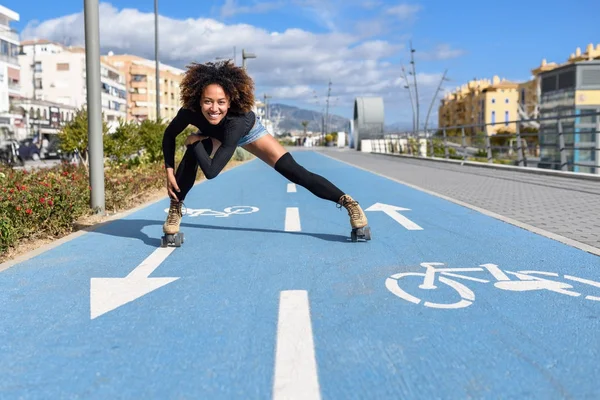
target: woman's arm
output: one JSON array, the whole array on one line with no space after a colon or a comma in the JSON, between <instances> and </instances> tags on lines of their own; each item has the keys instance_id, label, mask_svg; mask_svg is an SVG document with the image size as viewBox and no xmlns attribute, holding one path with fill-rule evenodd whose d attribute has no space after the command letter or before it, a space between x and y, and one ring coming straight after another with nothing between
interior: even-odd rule
<instances>
[{"instance_id":1,"label":"woman's arm","mask_svg":"<svg viewBox=\"0 0 600 400\"><path fill-rule=\"evenodd\" d=\"M219 174L232 157L237 147L239 141L248 131L248 127L247 118L239 117L235 117L227 120L225 124L225 137L223 142L220 147L215 151L212 160L203 146L195 145L194 150L195 155L201 169L207 179L213 179Z\"/></svg>"},{"instance_id":2,"label":"woman's arm","mask_svg":"<svg viewBox=\"0 0 600 400\"><path fill-rule=\"evenodd\" d=\"M165 163L165 167L173 169L175 164L175 158L176 138L190 123L190 111L185 109L181 108L165 130L162 143L163 152Z\"/></svg>"}]
</instances>

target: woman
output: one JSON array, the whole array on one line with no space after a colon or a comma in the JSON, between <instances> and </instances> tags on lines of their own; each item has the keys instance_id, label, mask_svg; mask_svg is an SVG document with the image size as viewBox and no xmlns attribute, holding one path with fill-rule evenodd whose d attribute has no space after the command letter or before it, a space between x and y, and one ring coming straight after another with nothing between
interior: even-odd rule
<instances>
[{"instance_id":1,"label":"woman","mask_svg":"<svg viewBox=\"0 0 600 400\"><path fill-rule=\"evenodd\" d=\"M268 133L251 109L254 105L254 83L245 70L234 65L229 61L215 63L210 62L205 64L192 63L188 68L180 85L181 98L183 106L165 130L163 141L168 193L171 200L169 211L163 230L166 235L178 234L181 217L182 202L194 184L198 165L208 180L215 178L230 160L239 145L266 163L290 181L304 187L318 197L334 202L340 207L345 207L350 217L353 241L357 235L365 236L364 230L359 229L367 226L367 218L358 203L323 177L310 172L298 164L276 139ZM191 135L186 140L187 149L175 173L175 138L190 124L196 126L200 134ZM370 240L370 231L367 227L368 236Z\"/></svg>"}]
</instances>

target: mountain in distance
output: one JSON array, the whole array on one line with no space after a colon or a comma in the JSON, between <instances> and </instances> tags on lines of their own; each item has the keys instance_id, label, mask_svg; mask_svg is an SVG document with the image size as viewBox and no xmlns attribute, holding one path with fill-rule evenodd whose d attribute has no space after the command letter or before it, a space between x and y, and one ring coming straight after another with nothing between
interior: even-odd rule
<instances>
[{"instance_id":1,"label":"mountain in distance","mask_svg":"<svg viewBox=\"0 0 600 400\"><path fill-rule=\"evenodd\" d=\"M321 132L322 126L322 119L325 113L303 109L296 107L277 103L269 104L269 112L271 120L276 120L278 115L280 116L279 129L282 132L288 132L292 130L303 130L302 121L308 121L307 130L315 132ZM349 119L333 114L329 114L329 120L328 129L330 132L341 131L349 131Z\"/></svg>"},{"instance_id":2,"label":"mountain in distance","mask_svg":"<svg viewBox=\"0 0 600 400\"><path fill-rule=\"evenodd\" d=\"M269 104L269 113L272 120L276 120L277 116L280 115L279 132L288 132L292 130L303 131L302 121L308 121L307 131L321 132L322 126L322 118L325 114L317 111L303 109L293 106L277 103ZM331 114L329 116L329 131L332 132L338 131L349 132L350 128L350 119ZM412 121L406 122L396 122L392 124L384 126L384 132L390 132L408 131L412 130Z\"/></svg>"}]
</instances>

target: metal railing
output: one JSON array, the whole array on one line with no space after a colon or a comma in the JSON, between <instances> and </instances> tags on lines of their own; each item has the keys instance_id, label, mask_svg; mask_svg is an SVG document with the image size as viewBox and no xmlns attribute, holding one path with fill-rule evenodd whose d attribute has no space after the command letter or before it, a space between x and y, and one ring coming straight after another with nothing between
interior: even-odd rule
<instances>
[{"instance_id":1,"label":"metal railing","mask_svg":"<svg viewBox=\"0 0 600 400\"><path fill-rule=\"evenodd\" d=\"M404 154L423 157L451 159L492 163L600 174L600 111L586 110L586 113L553 116L543 118L523 119L492 123L451 126L414 133L410 132L398 132L386 133L375 139L370 139L371 152L378 153Z\"/></svg>"}]
</instances>

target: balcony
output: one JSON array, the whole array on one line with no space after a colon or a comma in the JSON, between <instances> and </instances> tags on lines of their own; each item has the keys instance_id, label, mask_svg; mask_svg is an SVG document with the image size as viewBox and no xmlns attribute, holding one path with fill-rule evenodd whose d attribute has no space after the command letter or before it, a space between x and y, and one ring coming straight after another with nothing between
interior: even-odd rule
<instances>
[{"instance_id":1,"label":"balcony","mask_svg":"<svg viewBox=\"0 0 600 400\"><path fill-rule=\"evenodd\" d=\"M133 88L147 88L148 86L148 82L146 81L131 81L130 83L130 87Z\"/></svg>"},{"instance_id":2,"label":"balcony","mask_svg":"<svg viewBox=\"0 0 600 400\"><path fill-rule=\"evenodd\" d=\"M148 96L147 94L133 93L131 96L131 101L135 102L144 101L148 101Z\"/></svg>"},{"instance_id":3,"label":"balcony","mask_svg":"<svg viewBox=\"0 0 600 400\"><path fill-rule=\"evenodd\" d=\"M146 107L133 107L131 110L131 114L135 116L147 116L148 114L148 108Z\"/></svg>"},{"instance_id":4,"label":"balcony","mask_svg":"<svg viewBox=\"0 0 600 400\"><path fill-rule=\"evenodd\" d=\"M12 91L20 92L21 88L20 84L18 83L13 83L9 82L8 84L8 88L11 92Z\"/></svg>"},{"instance_id":5,"label":"balcony","mask_svg":"<svg viewBox=\"0 0 600 400\"><path fill-rule=\"evenodd\" d=\"M0 28L0 39L3 39L7 41L13 42L17 44L20 42L19 35L15 30L3 28Z\"/></svg>"},{"instance_id":6,"label":"balcony","mask_svg":"<svg viewBox=\"0 0 600 400\"><path fill-rule=\"evenodd\" d=\"M5 54L0 54L0 61L1 61L17 66L19 66L19 62L17 57L16 56L12 56Z\"/></svg>"}]
</instances>

